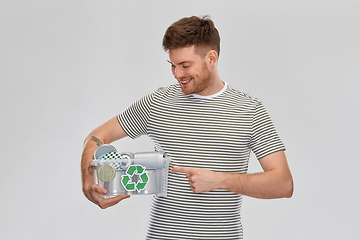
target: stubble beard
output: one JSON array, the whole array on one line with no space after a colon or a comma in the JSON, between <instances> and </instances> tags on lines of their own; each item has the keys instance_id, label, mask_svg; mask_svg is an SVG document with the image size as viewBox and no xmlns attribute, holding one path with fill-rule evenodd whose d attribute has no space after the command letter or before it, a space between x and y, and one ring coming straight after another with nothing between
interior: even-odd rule
<instances>
[{"instance_id":1,"label":"stubble beard","mask_svg":"<svg viewBox=\"0 0 360 240\"><path fill-rule=\"evenodd\" d=\"M192 88L191 89L187 89L188 86L184 86L180 84L183 92L184 93L188 95L189 94L199 94L201 93L211 85L211 75L209 70L207 69L206 64L205 62L203 65L203 67L201 73L192 77L192 82L189 84L192 84Z\"/></svg>"}]
</instances>

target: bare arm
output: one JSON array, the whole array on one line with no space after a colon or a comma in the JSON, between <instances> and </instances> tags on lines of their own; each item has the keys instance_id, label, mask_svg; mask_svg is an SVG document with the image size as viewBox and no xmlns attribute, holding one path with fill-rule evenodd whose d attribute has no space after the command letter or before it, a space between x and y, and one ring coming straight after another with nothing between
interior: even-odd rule
<instances>
[{"instance_id":1,"label":"bare arm","mask_svg":"<svg viewBox=\"0 0 360 240\"><path fill-rule=\"evenodd\" d=\"M88 169L90 165L93 158L93 154L97 147L103 144L108 144L122 138L127 136L127 135L118 122L117 117L113 117L108 121L95 129L91 132L85 140L83 150L81 162L82 186L84 194L89 200L96 204L103 209L116 204L120 201L130 196L127 195L123 196L118 196L114 198L106 199L101 199L98 194L105 194L106 190L102 188L95 184L94 180Z\"/></svg>"},{"instance_id":2,"label":"bare arm","mask_svg":"<svg viewBox=\"0 0 360 240\"><path fill-rule=\"evenodd\" d=\"M192 190L197 193L210 191L216 189L225 189L229 191L257 198L269 199L270 198L276 198L291 197L293 192L293 180L286 158L284 151L279 151L263 157L259 160L264 172L253 174L243 174L215 172L204 169L188 168L184 168L176 167L172 169L172 171L186 173Z\"/></svg>"}]
</instances>

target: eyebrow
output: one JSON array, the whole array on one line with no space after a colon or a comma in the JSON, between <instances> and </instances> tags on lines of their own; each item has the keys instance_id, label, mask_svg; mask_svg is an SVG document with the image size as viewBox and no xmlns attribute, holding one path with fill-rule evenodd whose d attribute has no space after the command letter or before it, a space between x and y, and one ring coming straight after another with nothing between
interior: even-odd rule
<instances>
[{"instance_id":1,"label":"eyebrow","mask_svg":"<svg viewBox=\"0 0 360 240\"><path fill-rule=\"evenodd\" d=\"M183 61L179 63L177 64L179 65L183 65L181 64L189 63L190 65L191 61ZM169 60L166 61L172 65L176 66L177 65L173 63Z\"/></svg>"}]
</instances>

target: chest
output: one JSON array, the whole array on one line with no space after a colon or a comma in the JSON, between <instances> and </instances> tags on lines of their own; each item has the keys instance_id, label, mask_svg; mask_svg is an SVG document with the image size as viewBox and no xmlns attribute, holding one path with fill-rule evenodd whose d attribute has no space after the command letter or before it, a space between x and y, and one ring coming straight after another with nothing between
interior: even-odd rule
<instances>
[{"instance_id":1,"label":"chest","mask_svg":"<svg viewBox=\"0 0 360 240\"><path fill-rule=\"evenodd\" d=\"M184 141L191 142L194 146L199 142L207 141L235 145L247 144L251 135L251 128L253 116L252 111L242 107L238 104L221 104L210 102L200 102L193 103L173 102L169 101L161 104L155 105L151 112L148 124L148 134L158 141Z\"/></svg>"}]
</instances>

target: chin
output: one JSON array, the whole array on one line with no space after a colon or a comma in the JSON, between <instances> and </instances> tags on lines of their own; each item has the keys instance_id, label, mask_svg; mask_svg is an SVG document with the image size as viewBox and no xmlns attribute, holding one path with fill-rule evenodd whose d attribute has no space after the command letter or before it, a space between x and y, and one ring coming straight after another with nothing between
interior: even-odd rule
<instances>
[{"instance_id":1,"label":"chin","mask_svg":"<svg viewBox=\"0 0 360 240\"><path fill-rule=\"evenodd\" d=\"M187 91L182 88L182 92L187 95L193 94L195 92L189 91Z\"/></svg>"}]
</instances>

